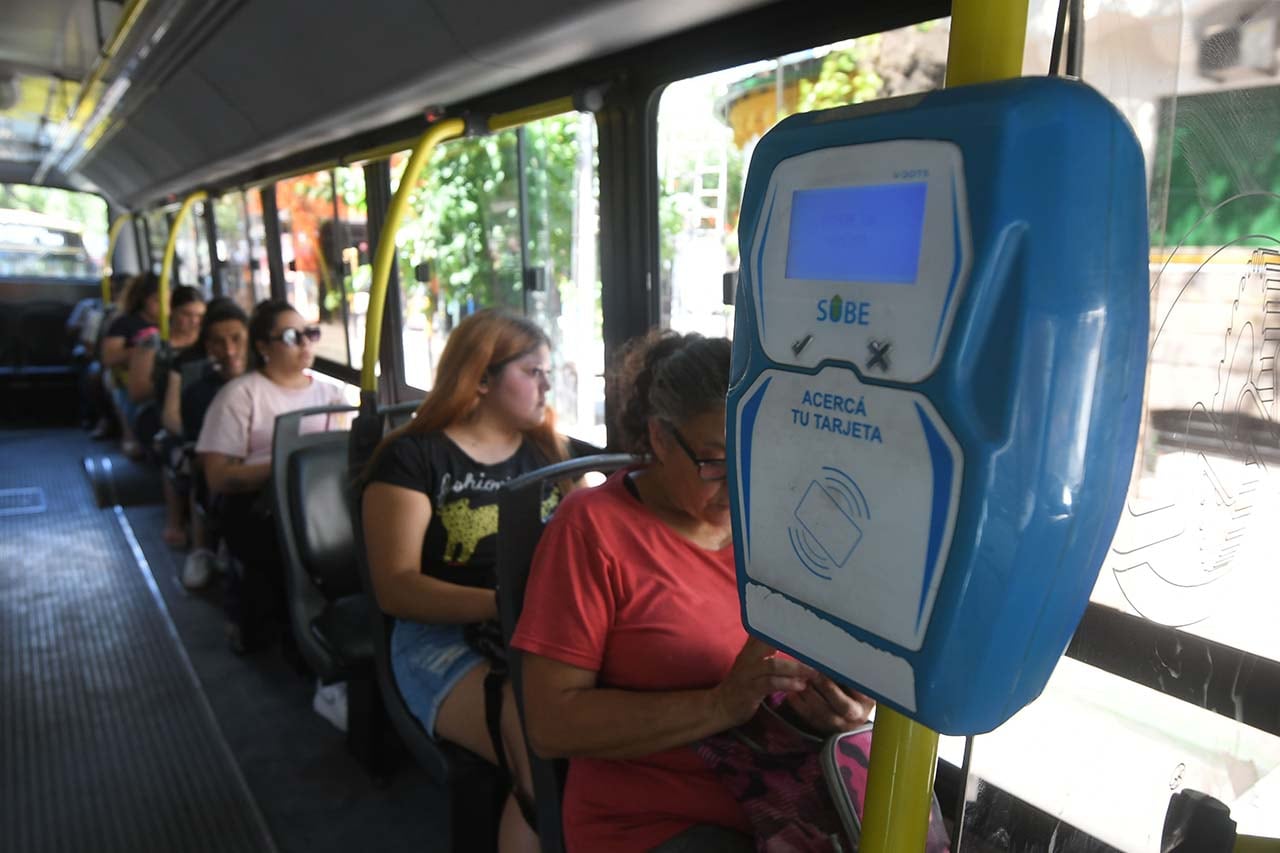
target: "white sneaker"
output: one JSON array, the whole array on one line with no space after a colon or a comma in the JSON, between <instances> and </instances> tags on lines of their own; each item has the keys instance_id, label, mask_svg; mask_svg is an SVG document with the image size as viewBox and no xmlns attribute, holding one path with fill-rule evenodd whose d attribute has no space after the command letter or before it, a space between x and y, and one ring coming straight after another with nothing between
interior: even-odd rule
<instances>
[{"instance_id":1,"label":"white sneaker","mask_svg":"<svg viewBox=\"0 0 1280 853\"><path fill-rule=\"evenodd\" d=\"M202 548L193 550L186 558L183 565L181 576L182 585L188 589L193 590L203 588L209 581L215 568L216 558L211 551Z\"/></svg>"},{"instance_id":2,"label":"white sneaker","mask_svg":"<svg viewBox=\"0 0 1280 853\"><path fill-rule=\"evenodd\" d=\"M313 702L313 710L343 732L347 732L348 716L347 687L346 682L336 682L328 685L318 683Z\"/></svg>"}]
</instances>

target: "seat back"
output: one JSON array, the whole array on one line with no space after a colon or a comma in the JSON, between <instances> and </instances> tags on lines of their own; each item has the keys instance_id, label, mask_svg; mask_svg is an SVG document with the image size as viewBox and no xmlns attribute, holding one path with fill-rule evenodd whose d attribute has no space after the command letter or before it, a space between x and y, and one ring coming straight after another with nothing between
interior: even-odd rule
<instances>
[{"instance_id":1,"label":"seat back","mask_svg":"<svg viewBox=\"0 0 1280 853\"><path fill-rule=\"evenodd\" d=\"M440 745L411 713L396 685L390 659L392 619L375 606L370 609L376 677L386 710L394 728L417 762L439 785L447 785L450 778L450 762ZM348 448L349 482L354 486L348 490L355 543L355 564L362 587L371 601L376 602L364 541L361 508L363 470L387 429L387 422L392 418L391 409L404 410L411 416L413 408L403 404L393 407L379 408L371 394L362 399L360 413L352 427Z\"/></svg>"},{"instance_id":2,"label":"seat back","mask_svg":"<svg viewBox=\"0 0 1280 853\"><path fill-rule=\"evenodd\" d=\"M18 331L23 365L29 367L68 367L71 360L70 348L66 336L66 322L70 314L71 306L55 301L43 300L22 305L20 323Z\"/></svg>"},{"instance_id":3,"label":"seat back","mask_svg":"<svg viewBox=\"0 0 1280 853\"><path fill-rule=\"evenodd\" d=\"M497 551L498 604L504 642L507 647L509 672L523 730L525 717L521 656L518 650L510 648L510 640L520 617L532 559L546 521L542 514L542 503L547 486L563 480L576 480L590 472L608 473L637 461L637 457L627 454L595 454L551 465L512 480L499 489L499 535ZM537 812L539 840L543 853L563 853L564 848L561 809L564 764L541 758L529 750L528 754L533 782Z\"/></svg>"},{"instance_id":4,"label":"seat back","mask_svg":"<svg viewBox=\"0 0 1280 853\"><path fill-rule=\"evenodd\" d=\"M347 477L346 452L348 437L346 432L301 433L304 418L319 415L331 416L351 412L353 408L334 406L300 410L279 416L275 424L272 459L272 493L278 537L284 562L290 622L299 650L310 667L323 678L337 677L346 664L314 637L312 626L330 602L359 590L355 569L355 542L346 494Z\"/></svg>"}]
</instances>

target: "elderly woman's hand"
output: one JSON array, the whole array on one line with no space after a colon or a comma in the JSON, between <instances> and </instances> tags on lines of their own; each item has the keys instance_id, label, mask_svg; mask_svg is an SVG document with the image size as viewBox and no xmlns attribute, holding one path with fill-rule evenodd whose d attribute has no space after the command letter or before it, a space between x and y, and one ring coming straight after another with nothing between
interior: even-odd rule
<instances>
[{"instance_id":1,"label":"elderly woman's hand","mask_svg":"<svg viewBox=\"0 0 1280 853\"><path fill-rule=\"evenodd\" d=\"M788 696L786 703L804 723L817 733L830 734L852 730L864 724L875 706L874 700L855 691L846 689L824 676L819 675L809 679L807 688Z\"/></svg>"},{"instance_id":2,"label":"elderly woman's hand","mask_svg":"<svg viewBox=\"0 0 1280 853\"><path fill-rule=\"evenodd\" d=\"M776 650L754 637L749 637L736 659L732 669L721 684L711 692L721 720L727 728L744 723L754 715L763 699L773 693L783 691L793 694L806 690L807 679L819 676L816 671L791 657L779 654Z\"/></svg>"}]
</instances>

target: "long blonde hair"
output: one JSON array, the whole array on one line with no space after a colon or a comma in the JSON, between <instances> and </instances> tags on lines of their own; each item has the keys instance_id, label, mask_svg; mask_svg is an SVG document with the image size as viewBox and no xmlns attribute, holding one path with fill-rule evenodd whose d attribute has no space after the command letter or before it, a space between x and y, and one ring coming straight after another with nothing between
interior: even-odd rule
<instances>
[{"instance_id":1,"label":"long blonde hair","mask_svg":"<svg viewBox=\"0 0 1280 853\"><path fill-rule=\"evenodd\" d=\"M535 351L542 346L550 347L549 339L543 330L527 318L502 309L484 309L465 318L449 335L437 369L435 385L419 406L410 422L385 436L373 454L369 467L371 471L385 447L402 435L429 433L439 431L466 419L480 403L476 390L486 376L496 376L508 363ZM548 406L543 421L525 433L549 463L565 460L568 455L566 444L555 432L555 411Z\"/></svg>"}]
</instances>

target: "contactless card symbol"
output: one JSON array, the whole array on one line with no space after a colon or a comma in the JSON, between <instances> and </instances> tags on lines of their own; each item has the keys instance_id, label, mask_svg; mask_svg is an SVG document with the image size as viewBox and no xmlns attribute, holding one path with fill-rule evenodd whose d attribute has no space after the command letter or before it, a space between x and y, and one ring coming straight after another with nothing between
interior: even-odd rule
<instances>
[{"instance_id":1,"label":"contactless card symbol","mask_svg":"<svg viewBox=\"0 0 1280 853\"><path fill-rule=\"evenodd\" d=\"M834 571L845 566L863 538L863 524L870 520L869 507L856 482L844 472L831 467L824 467L821 479L812 480L793 512L796 524L788 526L788 535L794 552L803 565L814 574L828 580L832 578Z\"/></svg>"}]
</instances>

